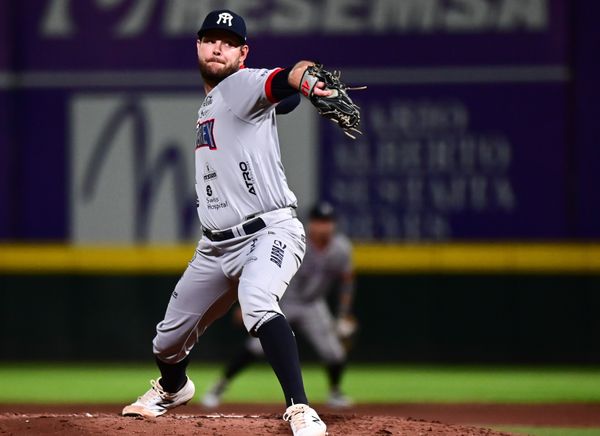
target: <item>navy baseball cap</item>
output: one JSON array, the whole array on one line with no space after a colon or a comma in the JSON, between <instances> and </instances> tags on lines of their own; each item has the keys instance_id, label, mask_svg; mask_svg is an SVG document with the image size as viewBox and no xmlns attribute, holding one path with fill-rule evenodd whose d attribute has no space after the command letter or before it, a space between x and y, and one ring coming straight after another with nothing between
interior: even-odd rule
<instances>
[{"instance_id":1,"label":"navy baseball cap","mask_svg":"<svg viewBox=\"0 0 600 436\"><path fill-rule=\"evenodd\" d=\"M333 207L330 203L326 202L319 202L312 207L309 213L309 219L326 220L330 220L332 221L336 219L335 211Z\"/></svg>"},{"instance_id":2,"label":"navy baseball cap","mask_svg":"<svg viewBox=\"0 0 600 436\"><path fill-rule=\"evenodd\" d=\"M211 12L206 16L200 29L197 33L199 39L201 39L204 33L209 30L218 29L229 31L239 37L244 43L247 39L246 30L246 25L244 19L239 15L230 10L224 9L222 10L216 10Z\"/></svg>"}]
</instances>

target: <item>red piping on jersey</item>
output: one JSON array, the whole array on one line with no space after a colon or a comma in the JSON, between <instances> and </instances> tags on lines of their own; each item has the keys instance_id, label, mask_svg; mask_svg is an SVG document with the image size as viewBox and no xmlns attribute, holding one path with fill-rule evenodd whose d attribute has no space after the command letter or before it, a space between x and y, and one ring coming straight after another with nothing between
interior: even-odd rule
<instances>
[{"instance_id":1,"label":"red piping on jersey","mask_svg":"<svg viewBox=\"0 0 600 436\"><path fill-rule=\"evenodd\" d=\"M282 68L276 68L269 76L266 81L265 84L265 92L266 96L269 101L270 102L274 104L278 102L279 100L275 98L275 97L272 93L272 81L275 75L284 69Z\"/></svg>"}]
</instances>

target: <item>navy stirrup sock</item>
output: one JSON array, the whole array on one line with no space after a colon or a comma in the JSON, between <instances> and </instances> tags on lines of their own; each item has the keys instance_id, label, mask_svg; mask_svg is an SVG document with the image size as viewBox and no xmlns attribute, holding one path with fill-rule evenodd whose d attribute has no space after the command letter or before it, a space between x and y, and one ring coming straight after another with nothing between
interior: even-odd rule
<instances>
[{"instance_id":1,"label":"navy stirrup sock","mask_svg":"<svg viewBox=\"0 0 600 436\"><path fill-rule=\"evenodd\" d=\"M297 346L293 332L284 316L278 315L261 326L256 333L259 338L267 359L271 365L280 383L285 396L287 406L294 404L309 404L305 393L300 366Z\"/></svg>"},{"instance_id":2,"label":"navy stirrup sock","mask_svg":"<svg viewBox=\"0 0 600 436\"><path fill-rule=\"evenodd\" d=\"M189 362L189 356L186 356L183 360L175 364L167 364L156 357L156 362L161 373L160 384L165 391L169 393L174 393L179 391L185 384L187 382L186 369Z\"/></svg>"}]
</instances>

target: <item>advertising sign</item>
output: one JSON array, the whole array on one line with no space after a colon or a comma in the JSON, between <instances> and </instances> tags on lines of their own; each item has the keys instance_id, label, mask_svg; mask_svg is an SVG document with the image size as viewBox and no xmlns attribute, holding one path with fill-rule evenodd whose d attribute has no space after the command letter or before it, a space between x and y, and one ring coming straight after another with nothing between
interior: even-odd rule
<instances>
[{"instance_id":1,"label":"advertising sign","mask_svg":"<svg viewBox=\"0 0 600 436\"><path fill-rule=\"evenodd\" d=\"M569 140L569 4L563 0L262 0L253 1L141 0L26 0L0 3L3 23L0 56L0 112L4 124L0 138L1 201L0 238L82 242L172 242L193 240L198 234L193 191L192 145L195 114L204 94L197 67L195 34L207 12L225 6L246 17L250 46L249 67L289 66L301 59L317 59L343 71L342 79L369 89L353 95L362 108L364 135L354 143L341 135L339 129L311 112L309 102L283 119L283 158L303 211L319 196L338 206L343 226L353 238L363 240L480 240L567 238L573 234L569 222L574 205L566 199L573 175L567 164L573 160Z\"/></svg>"}]
</instances>

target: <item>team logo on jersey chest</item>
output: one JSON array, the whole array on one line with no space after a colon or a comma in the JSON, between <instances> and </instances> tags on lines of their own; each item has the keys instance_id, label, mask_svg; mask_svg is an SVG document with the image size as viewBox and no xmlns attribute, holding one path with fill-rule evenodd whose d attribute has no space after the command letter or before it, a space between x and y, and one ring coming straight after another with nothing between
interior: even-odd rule
<instances>
[{"instance_id":1,"label":"team logo on jersey chest","mask_svg":"<svg viewBox=\"0 0 600 436\"><path fill-rule=\"evenodd\" d=\"M210 119L203 122L198 121L197 126L196 149L203 147L207 147L211 150L217 149L214 137L213 131L214 123L215 119Z\"/></svg>"}]
</instances>

